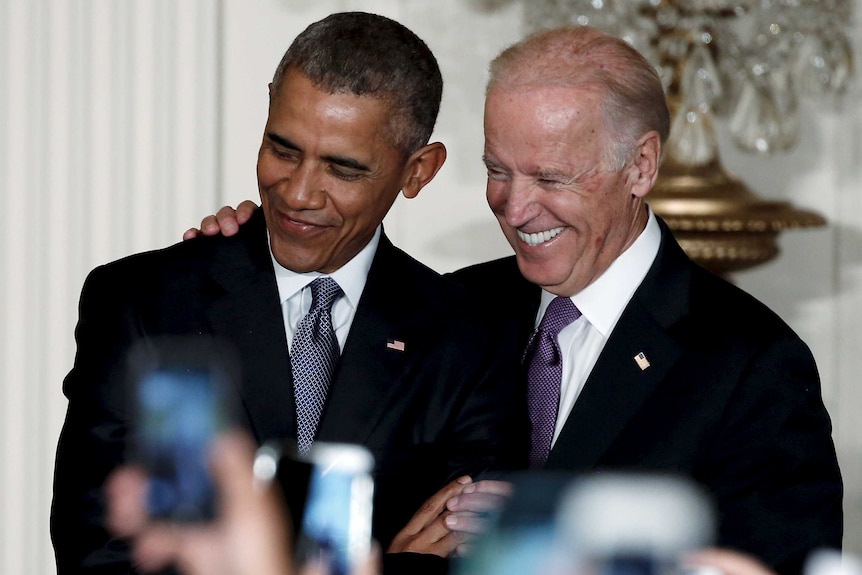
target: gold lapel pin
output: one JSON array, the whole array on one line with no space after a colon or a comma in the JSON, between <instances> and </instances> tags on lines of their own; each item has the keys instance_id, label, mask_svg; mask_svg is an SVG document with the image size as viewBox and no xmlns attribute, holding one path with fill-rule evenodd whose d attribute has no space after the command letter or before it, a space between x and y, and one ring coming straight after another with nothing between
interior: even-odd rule
<instances>
[{"instance_id":1,"label":"gold lapel pin","mask_svg":"<svg viewBox=\"0 0 862 575\"><path fill-rule=\"evenodd\" d=\"M633 357L635 361L642 371L650 367L650 363L643 352L639 352L638 354Z\"/></svg>"}]
</instances>

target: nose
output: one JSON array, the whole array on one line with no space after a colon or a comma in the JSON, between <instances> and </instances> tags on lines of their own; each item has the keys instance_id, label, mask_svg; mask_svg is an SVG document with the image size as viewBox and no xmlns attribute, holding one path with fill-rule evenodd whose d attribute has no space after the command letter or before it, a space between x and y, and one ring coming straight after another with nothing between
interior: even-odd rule
<instances>
[{"instance_id":1,"label":"nose","mask_svg":"<svg viewBox=\"0 0 862 575\"><path fill-rule=\"evenodd\" d=\"M489 184L487 197L489 204L496 215L504 219L507 224L517 228L528 222L537 215L538 207L535 196L537 191L534 185L525 179L516 178L506 182L497 182L495 187Z\"/></svg>"},{"instance_id":2,"label":"nose","mask_svg":"<svg viewBox=\"0 0 862 575\"><path fill-rule=\"evenodd\" d=\"M292 171L289 177L285 178L282 182L279 193L289 209L296 211L318 209L322 208L326 202L326 195L323 180L319 174L319 170L309 160L302 160Z\"/></svg>"}]
</instances>

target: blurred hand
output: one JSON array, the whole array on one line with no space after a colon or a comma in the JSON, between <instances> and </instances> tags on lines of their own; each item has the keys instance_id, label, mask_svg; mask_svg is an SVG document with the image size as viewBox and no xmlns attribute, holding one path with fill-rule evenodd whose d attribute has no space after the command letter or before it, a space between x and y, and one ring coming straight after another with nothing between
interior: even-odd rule
<instances>
[{"instance_id":1,"label":"blurred hand","mask_svg":"<svg viewBox=\"0 0 862 575\"><path fill-rule=\"evenodd\" d=\"M218 210L216 214L207 216L203 218L200 224L200 228L191 228L182 234L183 240L191 239L200 235L209 236L220 234L227 236L231 236L235 234L239 231L239 226L247 222L257 207L255 203L249 200L245 200L238 205L235 209L230 206L225 206Z\"/></svg>"},{"instance_id":2,"label":"blurred hand","mask_svg":"<svg viewBox=\"0 0 862 575\"><path fill-rule=\"evenodd\" d=\"M150 521L146 513L146 476L142 470L131 466L120 468L110 476L106 485L109 529L116 535L131 540L136 567L143 571L155 571L173 565L186 575L294 575L297 571L292 562L288 519L283 512L285 508L274 485L256 483L253 476L254 444L244 433L235 432L224 435L215 442L211 455L211 468L219 495L219 518L210 524L187 525ZM372 557L355 575L377 575L379 571L379 550L375 549ZM325 575L328 571L326 565L310 565L297 572L302 575Z\"/></svg>"},{"instance_id":3,"label":"blurred hand","mask_svg":"<svg viewBox=\"0 0 862 575\"><path fill-rule=\"evenodd\" d=\"M445 526L452 531L454 540L460 540L455 554L462 556L468 554L470 545L477 535L484 533L488 530L490 514L502 508L508 499L512 495L513 487L511 483L497 480L484 480L465 486L463 490L448 500L446 506L449 512L444 519Z\"/></svg>"},{"instance_id":4,"label":"blurred hand","mask_svg":"<svg viewBox=\"0 0 862 575\"><path fill-rule=\"evenodd\" d=\"M495 511L501 507L512 493L512 485L508 482L492 480L485 480L474 483L470 477L464 476L453 481L427 500L406 526L398 533L389 547L388 552L405 552L428 553L444 557L450 557L466 554L474 538L487 530L490 512Z\"/></svg>"},{"instance_id":5,"label":"blurred hand","mask_svg":"<svg viewBox=\"0 0 862 575\"><path fill-rule=\"evenodd\" d=\"M708 548L687 555L683 560L683 565L689 567L713 569L722 575L776 575L775 573L755 558L749 555L739 552L721 548Z\"/></svg>"}]
</instances>

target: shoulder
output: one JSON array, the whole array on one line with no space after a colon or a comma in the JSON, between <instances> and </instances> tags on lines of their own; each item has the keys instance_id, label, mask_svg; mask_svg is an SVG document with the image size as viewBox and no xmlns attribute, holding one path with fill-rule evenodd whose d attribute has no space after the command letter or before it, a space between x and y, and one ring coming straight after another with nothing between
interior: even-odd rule
<instances>
[{"instance_id":1,"label":"shoulder","mask_svg":"<svg viewBox=\"0 0 862 575\"><path fill-rule=\"evenodd\" d=\"M515 257L510 256L468 266L447 274L452 280L473 290L484 290L493 285L497 285L501 282L525 282L520 274Z\"/></svg>"},{"instance_id":2,"label":"shoulder","mask_svg":"<svg viewBox=\"0 0 862 575\"><path fill-rule=\"evenodd\" d=\"M394 246L386 240L381 242L371 273L379 277L385 277L398 284L398 292L404 296L404 302L409 301L412 307L424 307L437 313L447 309L471 307L478 301L476 292L454 278L451 274L441 274Z\"/></svg>"},{"instance_id":3,"label":"shoulder","mask_svg":"<svg viewBox=\"0 0 862 575\"><path fill-rule=\"evenodd\" d=\"M134 293L140 292L143 297L153 290L193 291L199 283L209 281L214 278L245 278L259 270L271 267L266 242L265 228L246 225L241 228L240 233L231 237L218 236L202 237L178 242L166 247L132 254L94 268L88 275L84 285L84 291L102 291L110 289L120 289L130 297Z\"/></svg>"},{"instance_id":4,"label":"shoulder","mask_svg":"<svg viewBox=\"0 0 862 575\"><path fill-rule=\"evenodd\" d=\"M451 274L440 274L386 241L381 243L371 271L363 298L380 313L401 323L418 326L427 334L435 333L449 341L461 341L472 338L476 346L491 337L506 324L510 323L505 314L495 313L494 302L480 291L459 281Z\"/></svg>"},{"instance_id":5,"label":"shoulder","mask_svg":"<svg viewBox=\"0 0 862 575\"><path fill-rule=\"evenodd\" d=\"M715 341L724 338L753 341L782 337L797 337L790 327L769 307L752 295L726 279L707 270L690 259L673 237L669 230L663 228L661 248L655 262L635 294L635 298L665 327L682 334L680 338Z\"/></svg>"},{"instance_id":6,"label":"shoulder","mask_svg":"<svg viewBox=\"0 0 862 575\"><path fill-rule=\"evenodd\" d=\"M750 339L785 337L799 337L786 322L768 306L751 294L726 280L698 267L692 274L691 293L691 308L705 327L711 325L717 330L731 332Z\"/></svg>"}]
</instances>

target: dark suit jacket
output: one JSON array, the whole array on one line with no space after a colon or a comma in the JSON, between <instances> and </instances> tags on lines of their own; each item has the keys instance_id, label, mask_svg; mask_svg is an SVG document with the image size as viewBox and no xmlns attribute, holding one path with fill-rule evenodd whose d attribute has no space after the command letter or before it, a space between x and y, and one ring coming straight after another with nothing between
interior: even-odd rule
<instances>
[{"instance_id":1,"label":"dark suit jacket","mask_svg":"<svg viewBox=\"0 0 862 575\"><path fill-rule=\"evenodd\" d=\"M818 372L809 349L781 319L749 295L698 266L687 257L663 222L659 255L618 321L547 460L547 469L585 473L606 469L670 472L689 476L704 486L713 497L719 520L719 544L753 553L782 573L798 571L806 554L817 546L840 547L842 536L842 483L831 436L831 422L821 400ZM521 277L513 257L474 266L455 273L455 278L471 287L496 293L520 326L523 347L533 329L541 291ZM633 358L643 351L651 366L642 371Z\"/></svg>"},{"instance_id":2,"label":"dark suit jacket","mask_svg":"<svg viewBox=\"0 0 862 575\"><path fill-rule=\"evenodd\" d=\"M104 531L101 485L107 474L125 458L129 406L123 384L125 353L134 341L163 334L212 334L231 341L241 353L243 379L236 397L243 407L243 424L258 441L295 437L295 411L288 349L276 283L267 245L262 211L234 237L198 238L158 251L135 255L93 270L86 281L81 295L75 364L63 383L69 406L57 453L51 528L60 573L127 573L127 551L121 542L111 541ZM505 331L464 288L430 270L397 249L383 236L376 254L331 386L317 439L365 444L376 458L374 535L384 547L426 499L451 479L462 474L523 465L528 425L521 380L517 376L517 358L497 351L513 347ZM404 351L387 348L387 339L404 341Z\"/></svg>"}]
</instances>

